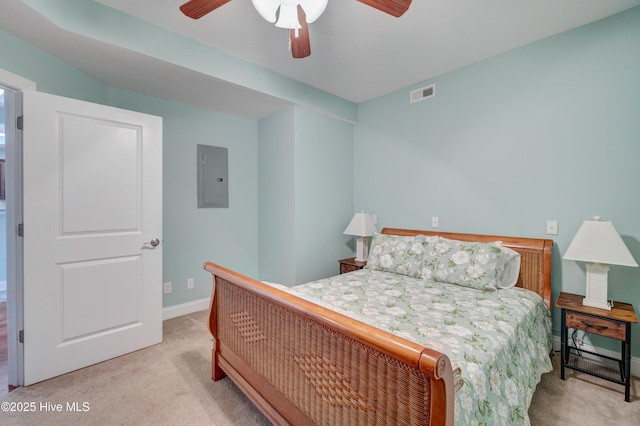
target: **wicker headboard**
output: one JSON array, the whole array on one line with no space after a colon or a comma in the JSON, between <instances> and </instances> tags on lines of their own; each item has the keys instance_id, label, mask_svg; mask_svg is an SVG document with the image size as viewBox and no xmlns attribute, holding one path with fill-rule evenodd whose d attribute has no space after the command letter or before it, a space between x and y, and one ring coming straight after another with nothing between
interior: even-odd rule
<instances>
[{"instance_id":1,"label":"wicker headboard","mask_svg":"<svg viewBox=\"0 0 640 426\"><path fill-rule=\"evenodd\" d=\"M516 286L533 291L540 295L549 310L551 306L551 256L553 241L546 239L484 235L443 232L437 232L425 230L415 230L391 228L384 228L380 233L385 234L406 236L421 235L433 236L438 235L453 240L487 242L502 241L504 246L517 251L521 254L521 265L519 278Z\"/></svg>"}]
</instances>

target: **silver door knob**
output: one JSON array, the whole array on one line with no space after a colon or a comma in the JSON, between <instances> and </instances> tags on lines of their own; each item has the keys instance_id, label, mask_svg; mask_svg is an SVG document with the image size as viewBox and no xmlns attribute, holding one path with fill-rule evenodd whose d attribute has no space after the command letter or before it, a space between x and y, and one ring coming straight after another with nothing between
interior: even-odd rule
<instances>
[{"instance_id":1,"label":"silver door knob","mask_svg":"<svg viewBox=\"0 0 640 426\"><path fill-rule=\"evenodd\" d=\"M153 247L155 247L159 245L160 243L159 239L155 238L153 239L148 243Z\"/></svg>"}]
</instances>

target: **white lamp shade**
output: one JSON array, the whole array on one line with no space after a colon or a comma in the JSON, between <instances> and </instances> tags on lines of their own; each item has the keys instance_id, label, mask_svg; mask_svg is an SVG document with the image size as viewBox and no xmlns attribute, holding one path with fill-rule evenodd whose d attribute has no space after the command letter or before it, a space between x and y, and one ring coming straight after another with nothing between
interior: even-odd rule
<instances>
[{"instance_id":1,"label":"white lamp shade","mask_svg":"<svg viewBox=\"0 0 640 426\"><path fill-rule=\"evenodd\" d=\"M600 221L598 217L593 220L584 221L564 254L563 259L597 263L619 265L637 267L637 263L631 254L613 225L611 221Z\"/></svg>"},{"instance_id":2,"label":"white lamp shade","mask_svg":"<svg viewBox=\"0 0 640 426\"><path fill-rule=\"evenodd\" d=\"M362 212L355 214L351 221L343 233L349 235L364 237L372 236L377 230L373 220L370 214Z\"/></svg>"}]
</instances>

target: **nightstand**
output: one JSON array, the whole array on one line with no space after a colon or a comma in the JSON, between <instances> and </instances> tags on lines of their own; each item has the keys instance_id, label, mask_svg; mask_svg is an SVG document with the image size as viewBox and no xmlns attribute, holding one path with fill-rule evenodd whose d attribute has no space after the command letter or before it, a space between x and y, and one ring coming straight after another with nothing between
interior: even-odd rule
<instances>
[{"instance_id":1,"label":"nightstand","mask_svg":"<svg viewBox=\"0 0 640 426\"><path fill-rule=\"evenodd\" d=\"M340 264L340 274L354 271L362 269L368 263L365 261L361 262L355 260L355 257L352 258L342 259L338 261Z\"/></svg>"},{"instance_id":2,"label":"nightstand","mask_svg":"<svg viewBox=\"0 0 640 426\"><path fill-rule=\"evenodd\" d=\"M583 296L561 292L556 303L556 307L561 308L561 379L564 380L565 368L569 368L620 384L625 385L625 401L629 402L630 384L631 336L631 323L638 323L638 318L634 310L633 305L620 302L613 302L612 310L608 310L582 305ZM621 341L621 358L617 359L569 346L568 339L568 328L580 330ZM589 354L617 363L619 367L619 375L616 370L592 361L585 357L577 356L578 352Z\"/></svg>"}]
</instances>

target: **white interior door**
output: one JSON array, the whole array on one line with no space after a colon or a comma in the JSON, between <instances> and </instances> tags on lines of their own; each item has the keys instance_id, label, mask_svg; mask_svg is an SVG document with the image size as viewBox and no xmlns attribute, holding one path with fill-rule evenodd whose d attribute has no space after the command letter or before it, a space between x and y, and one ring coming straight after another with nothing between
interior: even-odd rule
<instances>
[{"instance_id":1,"label":"white interior door","mask_svg":"<svg viewBox=\"0 0 640 426\"><path fill-rule=\"evenodd\" d=\"M23 91L23 156L24 386L161 342L162 338L162 245L156 243L162 240L162 120L158 117L30 91Z\"/></svg>"}]
</instances>

